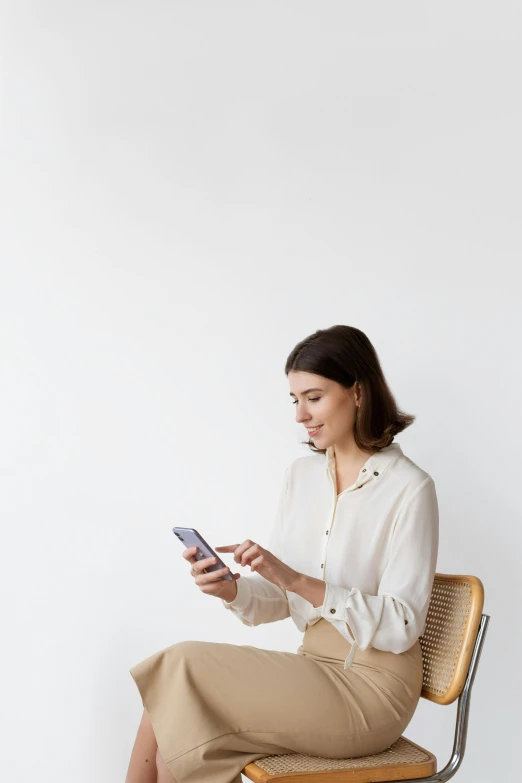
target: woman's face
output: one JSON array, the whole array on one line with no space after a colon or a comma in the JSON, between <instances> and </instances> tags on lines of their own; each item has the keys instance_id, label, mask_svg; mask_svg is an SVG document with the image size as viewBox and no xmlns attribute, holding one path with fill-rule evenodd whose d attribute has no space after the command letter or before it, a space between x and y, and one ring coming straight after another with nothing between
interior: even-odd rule
<instances>
[{"instance_id":1,"label":"woman's face","mask_svg":"<svg viewBox=\"0 0 522 783\"><path fill-rule=\"evenodd\" d=\"M338 383L322 376L310 373L297 371L290 371L288 375L291 397L296 409L296 421L304 425L317 448L324 449L338 441L342 441L350 437L353 433L354 424L359 396L359 386L357 381L351 389L347 389ZM315 433L312 429L320 426L319 430Z\"/></svg>"}]
</instances>

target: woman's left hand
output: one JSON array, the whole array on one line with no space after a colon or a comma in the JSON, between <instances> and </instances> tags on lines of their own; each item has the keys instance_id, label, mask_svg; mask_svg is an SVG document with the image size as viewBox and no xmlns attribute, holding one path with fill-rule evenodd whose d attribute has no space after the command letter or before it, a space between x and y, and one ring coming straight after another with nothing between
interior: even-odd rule
<instances>
[{"instance_id":1,"label":"woman's left hand","mask_svg":"<svg viewBox=\"0 0 522 783\"><path fill-rule=\"evenodd\" d=\"M287 590L292 591L292 586L294 586L299 573L274 556L271 552L249 539L240 544L214 547L216 552L234 552L234 561L243 566L250 565L252 571L256 571L269 581Z\"/></svg>"}]
</instances>

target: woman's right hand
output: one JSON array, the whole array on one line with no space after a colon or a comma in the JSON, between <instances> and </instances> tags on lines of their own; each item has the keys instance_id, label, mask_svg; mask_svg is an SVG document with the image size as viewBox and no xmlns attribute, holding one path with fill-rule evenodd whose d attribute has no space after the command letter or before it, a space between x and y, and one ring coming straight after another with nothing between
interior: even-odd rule
<instances>
[{"instance_id":1,"label":"woman's right hand","mask_svg":"<svg viewBox=\"0 0 522 783\"><path fill-rule=\"evenodd\" d=\"M234 582L241 577L239 573L233 574L234 581L219 578L224 574L230 572L230 568L226 567L205 573L202 571L214 564L218 560L214 557L199 560L195 558L198 548L195 546L184 550L183 556L191 565L190 573L199 589L204 593L216 596L230 602L237 596L237 586Z\"/></svg>"}]
</instances>

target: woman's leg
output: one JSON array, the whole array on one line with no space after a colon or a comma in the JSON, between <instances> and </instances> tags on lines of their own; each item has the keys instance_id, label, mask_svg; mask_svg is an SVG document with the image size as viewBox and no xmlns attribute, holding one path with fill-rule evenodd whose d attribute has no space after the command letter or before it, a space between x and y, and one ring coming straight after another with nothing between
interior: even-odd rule
<instances>
[{"instance_id":1,"label":"woman's leg","mask_svg":"<svg viewBox=\"0 0 522 783\"><path fill-rule=\"evenodd\" d=\"M156 753L156 762L158 775L157 776L157 783L178 783L163 760L158 749Z\"/></svg>"},{"instance_id":2,"label":"woman's leg","mask_svg":"<svg viewBox=\"0 0 522 783\"><path fill-rule=\"evenodd\" d=\"M143 714L132 751L125 783L157 783L158 773L156 762L157 744L148 713L144 709Z\"/></svg>"}]
</instances>

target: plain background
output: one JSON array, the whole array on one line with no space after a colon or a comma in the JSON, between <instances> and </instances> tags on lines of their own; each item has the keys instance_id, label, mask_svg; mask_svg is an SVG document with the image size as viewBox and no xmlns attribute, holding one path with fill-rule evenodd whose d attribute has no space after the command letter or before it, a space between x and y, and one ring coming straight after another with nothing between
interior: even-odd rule
<instances>
[{"instance_id":1,"label":"plain background","mask_svg":"<svg viewBox=\"0 0 522 783\"><path fill-rule=\"evenodd\" d=\"M159 649L188 638L296 651L303 636L290 621L250 629L194 585L172 526L195 526L215 546L253 539L266 546L286 465L308 452L290 400L284 362L296 343L316 330L340 323L359 327L371 338L398 404L418 420L396 439L405 453L435 478L440 507L439 573L477 574L484 582L491 621L473 692L466 757L458 774L459 783L505 778L514 773L520 697L520 334L519 293L522 109L520 91L522 10L519 3L334 2L33 2L2 4L0 63L1 131L1 316L2 704L3 776L13 783L37 779L62 783L123 783L143 705L128 668ZM405 735L436 753L441 768L451 753L456 705L444 708L422 701Z\"/></svg>"}]
</instances>

